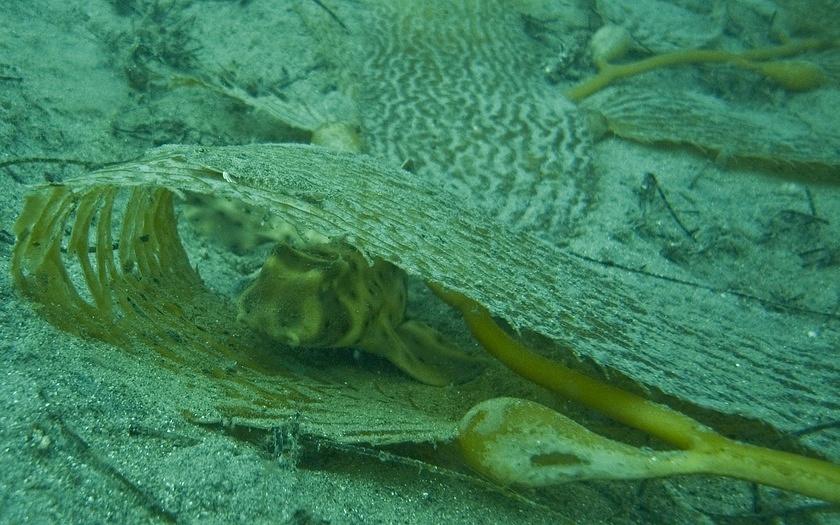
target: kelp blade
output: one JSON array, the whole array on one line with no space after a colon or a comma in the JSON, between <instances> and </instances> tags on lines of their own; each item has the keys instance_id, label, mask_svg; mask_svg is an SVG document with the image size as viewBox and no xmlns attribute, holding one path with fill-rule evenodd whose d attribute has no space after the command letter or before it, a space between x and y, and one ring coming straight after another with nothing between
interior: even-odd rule
<instances>
[{"instance_id":1,"label":"kelp blade","mask_svg":"<svg viewBox=\"0 0 840 525\"><path fill-rule=\"evenodd\" d=\"M31 196L18 224L15 269L17 283L46 313L56 304L67 318L104 309L75 298L67 286L37 284L61 279L60 223L70 217L63 198L77 204L96 192L107 210L111 190L132 191L139 211L126 210L136 225L122 228L118 265L102 254L109 237L97 233L96 260L93 289L112 290L110 318L121 328L90 334L114 342L137 338L180 341L176 359L211 360L213 373L229 390L228 394L254 421L299 412L312 431L345 440L380 442L444 439L452 435L455 420L474 402L494 394L479 388L435 389L350 368L313 370L287 353L266 355L256 337L235 324L228 299L215 296L200 284L177 240L173 217L147 211L149 205L171 209L171 192L194 192L237 201L264 210L293 225L347 241L368 257L388 260L415 276L447 286L480 302L515 329L539 334L660 394L722 414L739 414L785 430L801 426L804 419L836 419L840 413L836 392L812 389L813 384L837 385L838 369L824 360L830 341L805 341L797 336L801 320L698 290L686 299L686 289L673 283L634 282L626 275L589 265L530 235L514 234L483 213L413 175L364 156L332 152L312 146L274 144L221 147L165 146L152 151L143 160L115 165L66 182L63 188L44 187ZM231 378L224 373L225 360L236 360L244 371ZM217 349L196 357L193 347ZM62 204L45 212L46 204L57 198ZM194 329L183 333L184 322Z\"/></svg>"}]
</instances>

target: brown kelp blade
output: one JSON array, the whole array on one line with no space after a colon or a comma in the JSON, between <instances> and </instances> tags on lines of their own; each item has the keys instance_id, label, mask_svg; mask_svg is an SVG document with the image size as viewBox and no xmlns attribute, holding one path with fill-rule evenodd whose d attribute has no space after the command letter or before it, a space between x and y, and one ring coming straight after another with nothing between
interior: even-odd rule
<instances>
[{"instance_id":1,"label":"brown kelp blade","mask_svg":"<svg viewBox=\"0 0 840 525\"><path fill-rule=\"evenodd\" d=\"M32 193L18 222L14 269L16 283L57 326L129 347L140 341L202 378L213 378L212 396L218 409L269 425L273 418L300 412L304 428L336 439L377 443L445 439L453 435L456 421L474 402L503 393L468 384L455 389L424 387L402 377L381 375L352 366L312 367L289 351L272 351L254 334L236 323L230 300L210 291L195 273L178 237L172 205L174 193L193 192L236 201L263 210L298 228L345 240L369 258L389 260L413 276L437 283L475 299L516 330L538 333L656 392L723 414L737 413L785 430L801 426L804 419L837 419L840 406L836 390L811 388L813 384L837 385L838 368L825 360L830 341L802 341L801 320L696 289L689 299L680 284L631 281L627 275L592 267L527 234L513 234L493 219L412 174L386 166L371 157L333 152L311 146L274 144L221 147L166 146L152 151L142 160L111 166Z\"/></svg>"}]
</instances>

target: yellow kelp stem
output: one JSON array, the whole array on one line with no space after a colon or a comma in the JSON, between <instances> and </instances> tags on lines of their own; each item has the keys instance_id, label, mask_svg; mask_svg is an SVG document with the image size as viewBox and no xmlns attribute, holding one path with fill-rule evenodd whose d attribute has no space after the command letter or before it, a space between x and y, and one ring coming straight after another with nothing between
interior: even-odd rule
<instances>
[{"instance_id":1,"label":"yellow kelp stem","mask_svg":"<svg viewBox=\"0 0 840 525\"><path fill-rule=\"evenodd\" d=\"M777 46L755 49L738 53L719 50L681 50L662 54L628 64L599 64L600 73L566 91L566 97L575 102L580 101L618 80L667 66L701 63L729 63L755 71L775 81L790 90L807 90L820 86L825 80L825 76L817 66L804 62L783 61L771 62L763 62L768 60L792 56L808 51L836 47L838 42L820 39L810 39Z\"/></svg>"},{"instance_id":2,"label":"yellow kelp stem","mask_svg":"<svg viewBox=\"0 0 840 525\"><path fill-rule=\"evenodd\" d=\"M692 452L690 471L722 475L758 482L840 504L840 467L829 462L742 443L727 438L682 413L584 375L534 352L513 338L498 326L486 308L461 294L430 284L433 291L443 300L460 312L472 334L486 350L519 375L563 396L581 403L617 421L645 432L681 449Z\"/></svg>"}]
</instances>

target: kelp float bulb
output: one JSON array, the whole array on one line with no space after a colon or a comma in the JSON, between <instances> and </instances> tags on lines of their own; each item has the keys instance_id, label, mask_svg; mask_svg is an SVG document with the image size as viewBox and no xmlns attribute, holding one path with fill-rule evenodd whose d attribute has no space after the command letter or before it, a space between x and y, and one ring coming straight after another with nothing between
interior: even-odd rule
<instances>
[{"instance_id":1,"label":"kelp float bulb","mask_svg":"<svg viewBox=\"0 0 840 525\"><path fill-rule=\"evenodd\" d=\"M459 425L458 442L465 460L474 470L504 485L547 486L573 481L599 479L603 480L640 479L686 474L707 474L727 476L770 485L840 504L840 468L824 461L732 441L711 431L687 437L688 449L663 451L636 447L608 439L592 432L559 413L535 402L512 398L496 398L479 403L463 417Z\"/></svg>"},{"instance_id":2,"label":"kelp float bulb","mask_svg":"<svg viewBox=\"0 0 840 525\"><path fill-rule=\"evenodd\" d=\"M803 61L770 61L772 62L751 63L750 67L754 70L760 73L790 91L806 91L817 88L823 85L827 80L825 73L817 65Z\"/></svg>"},{"instance_id":3,"label":"kelp float bulb","mask_svg":"<svg viewBox=\"0 0 840 525\"><path fill-rule=\"evenodd\" d=\"M611 440L594 433L559 413L535 402L513 398L496 398L479 403L462 418L459 429L458 442L467 463L476 471L502 484L513 484L527 486L548 486L566 482L594 479L639 479L671 475L695 470L683 451L649 451Z\"/></svg>"},{"instance_id":4,"label":"kelp float bulb","mask_svg":"<svg viewBox=\"0 0 840 525\"><path fill-rule=\"evenodd\" d=\"M593 60L599 69L604 69L612 61L623 58L630 50L633 44L633 40L627 29L621 26L613 24L608 24L603 26L595 32L590 41L589 45Z\"/></svg>"},{"instance_id":5,"label":"kelp float bulb","mask_svg":"<svg viewBox=\"0 0 840 525\"><path fill-rule=\"evenodd\" d=\"M480 403L466 414L460 423L458 439L465 461L478 471L503 483L546 485L581 479L631 479L690 473L717 474L765 484L840 504L840 466L822 460L739 442L721 435L685 414L609 384L593 379L533 351L500 328L486 307L460 293L429 283L436 295L461 313L471 333L486 350L517 374L562 396L576 401L630 427L640 430L680 450L668 452L653 452L612 441L592 433L553 410L529 401L501 398Z\"/></svg>"},{"instance_id":6,"label":"kelp float bulb","mask_svg":"<svg viewBox=\"0 0 840 525\"><path fill-rule=\"evenodd\" d=\"M329 122L321 125L312 131L311 143L317 145L322 146L335 151L358 153L364 150L364 143L358 125L347 122Z\"/></svg>"}]
</instances>

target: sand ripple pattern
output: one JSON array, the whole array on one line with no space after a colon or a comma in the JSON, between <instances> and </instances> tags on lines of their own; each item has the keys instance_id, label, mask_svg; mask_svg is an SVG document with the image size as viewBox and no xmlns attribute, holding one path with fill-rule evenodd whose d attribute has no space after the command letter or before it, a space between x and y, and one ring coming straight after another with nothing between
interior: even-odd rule
<instances>
[{"instance_id":1,"label":"sand ripple pattern","mask_svg":"<svg viewBox=\"0 0 840 525\"><path fill-rule=\"evenodd\" d=\"M591 138L575 106L561 96L558 88L548 85L541 70L551 50L526 35L520 14L499 2L466 0L459 2L397 2L377 11L376 30L366 35L364 64L358 97L367 150L394 163L407 163L410 169L436 183L444 184L518 230L527 230L552 239L568 234L592 203L593 178L590 165Z\"/></svg>"}]
</instances>

